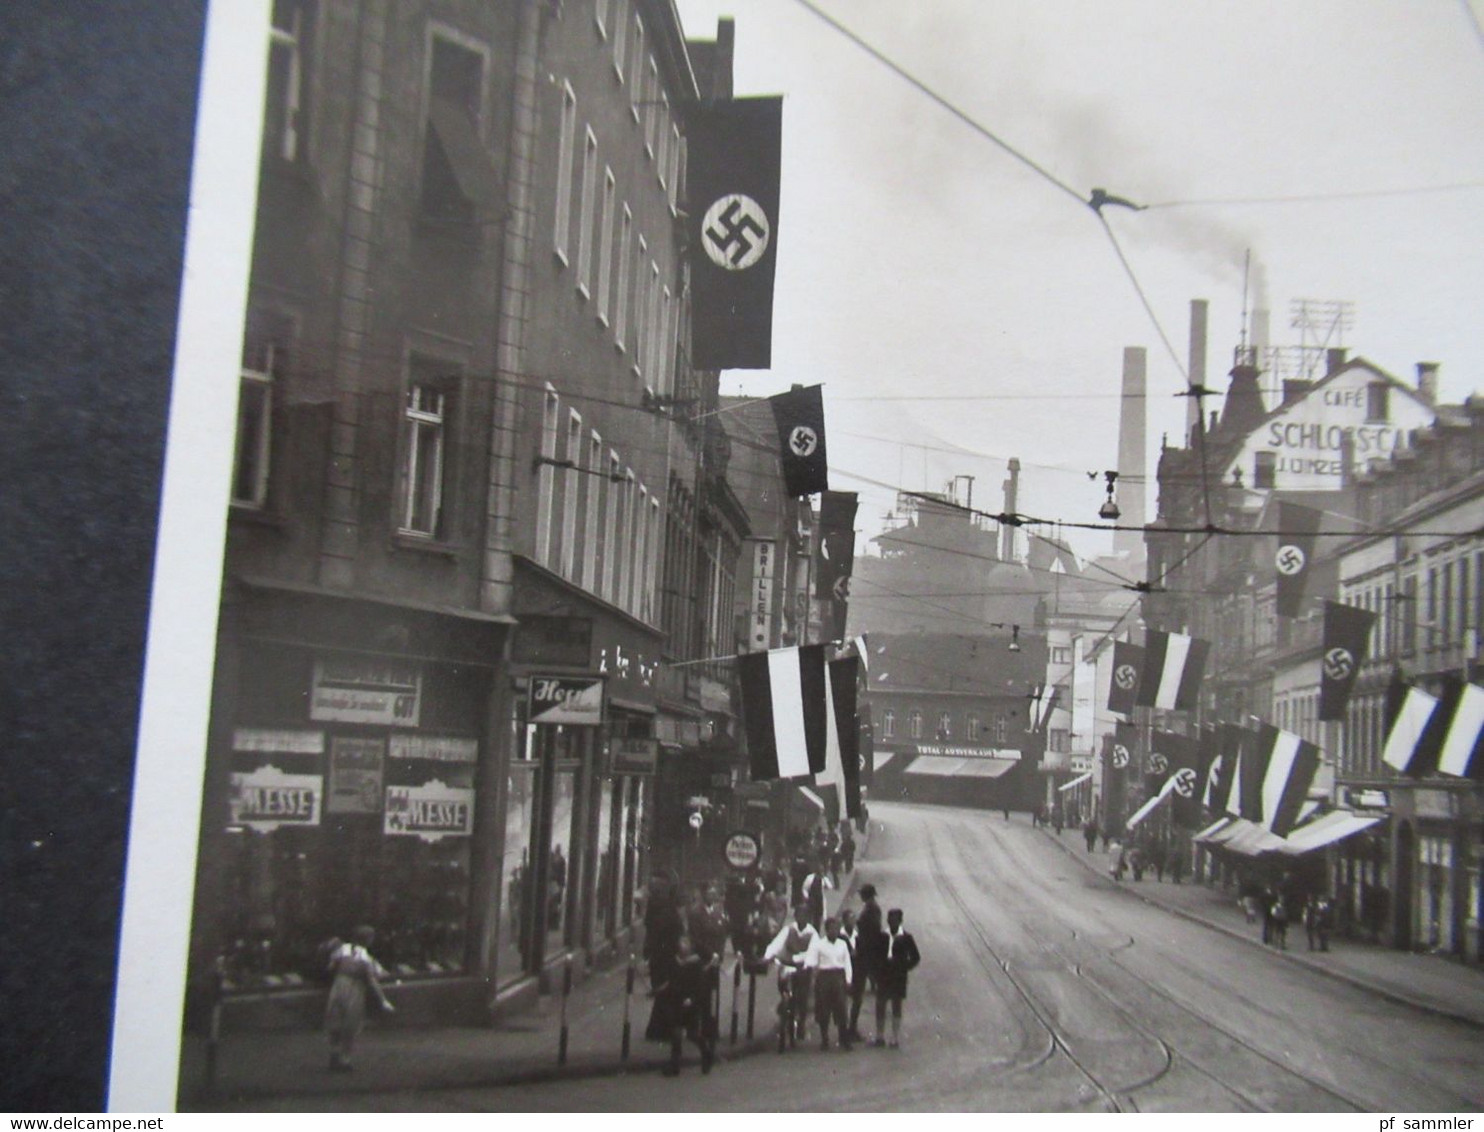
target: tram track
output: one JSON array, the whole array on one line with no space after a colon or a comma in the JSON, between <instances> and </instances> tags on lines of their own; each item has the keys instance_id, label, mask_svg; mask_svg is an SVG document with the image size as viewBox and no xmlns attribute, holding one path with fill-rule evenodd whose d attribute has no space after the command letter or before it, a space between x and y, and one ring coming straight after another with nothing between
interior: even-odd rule
<instances>
[{"instance_id":1,"label":"tram track","mask_svg":"<svg viewBox=\"0 0 1484 1132\"><path fill-rule=\"evenodd\" d=\"M1066 946L1052 939L1049 932L1020 919L1019 929L1042 949L1058 957L1065 972L1075 978L1078 986L1102 1001L1132 1036L1158 1052L1160 1064L1153 1071L1129 1081L1118 1081L1116 1068L1097 1064L1097 1047L1089 1054L1078 1051L1079 1039L1058 1025L1028 979L1019 978L983 928L975 908L951 880L940 851L940 836L930 828L925 830L936 882L983 948L1003 970L1046 1029L1052 1041L1113 1111L1139 1111L1138 1093L1152 1090L1178 1073L1194 1074L1245 1111L1274 1111L1272 1102L1232 1083L1227 1077L1147 1025L1084 963L1067 954ZM1228 1053L1233 1047L1326 1100L1326 1112L1336 1103L1343 1109L1366 1111L1370 1106L1279 1060L1230 1029L1171 995L1166 989L1117 962L1116 953L1134 948L1132 937L1112 947L1081 941L1076 930L1068 927L1068 943L1094 949L1099 961L1113 966L1144 995L1153 995L1219 1036ZM983 829L1002 851L1008 848L993 827ZM955 839L955 847L962 851L961 841Z\"/></svg>"}]
</instances>

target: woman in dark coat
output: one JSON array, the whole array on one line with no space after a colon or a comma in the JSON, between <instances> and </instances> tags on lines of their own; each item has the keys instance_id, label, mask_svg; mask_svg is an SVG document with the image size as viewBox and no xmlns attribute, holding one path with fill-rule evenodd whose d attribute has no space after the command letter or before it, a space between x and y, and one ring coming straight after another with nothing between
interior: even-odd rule
<instances>
[{"instance_id":1,"label":"woman in dark coat","mask_svg":"<svg viewBox=\"0 0 1484 1132\"><path fill-rule=\"evenodd\" d=\"M679 905L677 887L662 875L652 879L650 899L645 914L643 956L647 962L651 988L657 988L673 980L681 937L685 934L684 920ZM662 1011L661 999L657 996L645 1034L646 1040L670 1042L672 1029Z\"/></svg>"},{"instance_id":2,"label":"woman in dark coat","mask_svg":"<svg viewBox=\"0 0 1484 1132\"><path fill-rule=\"evenodd\" d=\"M693 949L689 936L681 934L666 981L653 985L654 1005L649 1030L663 1034L670 1044L670 1061L664 1072L667 1076L678 1076L684 1039L688 1036L700 1048L702 1072L709 1073L714 1062L715 1036L708 1022L707 999L711 992L708 963ZM652 1033L647 1032L646 1037L657 1040Z\"/></svg>"}]
</instances>

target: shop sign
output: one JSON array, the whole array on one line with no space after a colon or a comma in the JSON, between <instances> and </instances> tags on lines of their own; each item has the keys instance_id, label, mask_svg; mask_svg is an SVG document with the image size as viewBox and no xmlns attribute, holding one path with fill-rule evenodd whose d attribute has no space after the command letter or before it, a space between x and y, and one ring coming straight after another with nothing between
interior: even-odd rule
<instances>
[{"instance_id":1,"label":"shop sign","mask_svg":"<svg viewBox=\"0 0 1484 1132\"><path fill-rule=\"evenodd\" d=\"M435 779L418 786L388 786L386 790L386 806L384 818L384 833L393 836L417 836L428 842L435 842L450 836L467 836L472 832L473 790L468 788L451 787Z\"/></svg>"},{"instance_id":2,"label":"shop sign","mask_svg":"<svg viewBox=\"0 0 1484 1132\"><path fill-rule=\"evenodd\" d=\"M1390 807L1389 791L1382 789L1365 789L1347 788L1346 793L1347 802L1351 807L1371 809L1386 809Z\"/></svg>"},{"instance_id":3,"label":"shop sign","mask_svg":"<svg viewBox=\"0 0 1484 1132\"><path fill-rule=\"evenodd\" d=\"M1073 773L1090 773L1093 769L1093 759L1089 756L1083 756L1073 755L1070 760L1070 768Z\"/></svg>"},{"instance_id":4,"label":"shop sign","mask_svg":"<svg viewBox=\"0 0 1484 1132\"><path fill-rule=\"evenodd\" d=\"M935 756L965 758L993 758L1018 760L1022 757L1018 748L989 748L928 743L922 743L915 746L915 753L921 756Z\"/></svg>"},{"instance_id":5,"label":"shop sign","mask_svg":"<svg viewBox=\"0 0 1484 1132\"><path fill-rule=\"evenodd\" d=\"M323 777L319 775L288 774L270 764L248 773L232 774L232 791L229 803L230 824L268 832L283 826L312 826L320 824Z\"/></svg>"},{"instance_id":6,"label":"shop sign","mask_svg":"<svg viewBox=\"0 0 1484 1132\"><path fill-rule=\"evenodd\" d=\"M772 541L756 540L753 547L752 591L749 606L749 631L748 640L751 651L766 651L769 645L773 610L773 590L775 573L776 545Z\"/></svg>"},{"instance_id":7,"label":"shop sign","mask_svg":"<svg viewBox=\"0 0 1484 1132\"><path fill-rule=\"evenodd\" d=\"M382 806L385 741L379 738L360 738L336 736L332 739L329 768L329 780L325 808L327 813L380 813Z\"/></svg>"},{"instance_id":8,"label":"shop sign","mask_svg":"<svg viewBox=\"0 0 1484 1132\"><path fill-rule=\"evenodd\" d=\"M419 722L422 675L416 666L367 658L321 659L315 665L310 710L310 719L388 726L417 727Z\"/></svg>"},{"instance_id":9,"label":"shop sign","mask_svg":"<svg viewBox=\"0 0 1484 1132\"><path fill-rule=\"evenodd\" d=\"M602 676L533 675L529 678L528 701L528 721L532 724L549 724L597 726L603 722L604 696L604 680Z\"/></svg>"},{"instance_id":10,"label":"shop sign","mask_svg":"<svg viewBox=\"0 0 1484 1132\"><path fill-rule=\"evenodd\" d=\"M657 764L658 740L650 738L615 738L609 743L612 763L612 774L654 774Z\"/></svg>"},{"instance_id":11,"label":"shop sign","mask_svg":"<svg viewBox=\"0 0 1484 1132\"><path fill-rule=\"evenodd\" d=\"M734 868L743 869L749 868L756 864L760 856L760 847L756 836L747 832L737 832L730 835L725 844L724 851L726 862Z\"/></svg>"},{"instance_id":12,"label":"shop sign","mask_svg":"<svg viewBox=\"0 0 1484 1132\"><path fill-rule=\"evenodd\" d=\"M418 759L431 761L472 764L478 762L478 743L476 739L460 737L395 733L389 737L391 758L400 759Z\"/></svg>"},{"instance_id":13,"label":"shop sign","mask_svg":"<svg viewBox=\"0 0 1484 1132\"><path fill-rule=\"evenodd\" d=\"M325 749L325 732L320 730L298 730L276 729L238 728L233 732L233 751L245 752L307 754L322 754Z\"/></svg>"},{"instance_id":14,"label":"shop sign","mask_svg":"<svg viewBox=\"0 0 1484 1132\"><path fill-rule=\"evenodd\" d=\"M519 626L512 643L512 659L515 663L588 669L592 665L593 622L592 618L519 614Z\"/></svg>"}]
</instances>

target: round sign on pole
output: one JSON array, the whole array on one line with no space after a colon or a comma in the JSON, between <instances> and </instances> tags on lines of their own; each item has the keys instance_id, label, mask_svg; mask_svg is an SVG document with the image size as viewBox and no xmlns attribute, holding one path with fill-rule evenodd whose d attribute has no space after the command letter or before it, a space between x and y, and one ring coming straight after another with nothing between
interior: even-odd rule
<instances>
[{"instance_id":1,"label":"round sign on pole","mask_svg":"<svg viewBox=\"0 0 1484 1132\"><path fill-rule=\"evenodd\" d=\"M756 836L747 832L736 832L729 836L724 847L724 853L727 863L736 869L747 869L756 864L760 856L760 847Z\"/></svg>"}]
</instances>

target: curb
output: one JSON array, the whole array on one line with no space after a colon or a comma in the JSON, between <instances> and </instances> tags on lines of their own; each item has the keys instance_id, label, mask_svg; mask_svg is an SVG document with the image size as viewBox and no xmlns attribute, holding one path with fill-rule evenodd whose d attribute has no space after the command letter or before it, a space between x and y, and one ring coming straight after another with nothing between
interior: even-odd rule
<instances>
[{"instance_id":1,"label":"curb","mask_svg":"<svg viewBox=\"0 0 1484 1132\"><path fill-rule=\"evenodd\" d=\"M1282 957L1289 961L1358 989L1366 991L1386 1000L1478 1029L1484 1029L1484 1020L1454 1011L1430 1002L1409 996L1309 959L1302 953L1281 950L1275 951L1248 934L1200 914L1149 897L1106 875L1094 865L1056 838L1051 838L1060 849L1084 868L1146 904L1178 917L1205 927Z\"/></svg>"}]
</instances>

